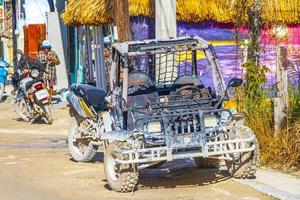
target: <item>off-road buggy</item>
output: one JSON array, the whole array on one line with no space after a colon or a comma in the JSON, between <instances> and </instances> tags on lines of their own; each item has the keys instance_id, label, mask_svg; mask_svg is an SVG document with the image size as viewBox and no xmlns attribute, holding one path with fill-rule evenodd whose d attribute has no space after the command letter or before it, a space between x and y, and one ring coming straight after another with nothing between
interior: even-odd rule
<instances>
[{"instance_id":1,"label":"off-road buggy","mask_svg":"<svg viewBox=\"0 0 300 200\"><path fill-rule=\"evenodd\" d=\"M100 110L92 109L98 113L93 126L95 130L91 137L90 149L95 147L95 138L104 142L104 162L106 178L110 187L114 190L121 192L129 192L135 189L138 182L139 169L159 166L166 162L176 159L184 159L193 158L198 167L218 166L220 160L225 163L232 176L239 178L247 178L253 176L257 168L259 150L257 140L251 129L243 125L243 118L241 114L233 114L232 110L223 108L223 103L229 99L229 88L236 87L242 85L242 80L235 78L231 79L226 85L223 79L216 53L213 47L200 37L184 37L164 41L150 40L135 42L118 43L113 45L113 61L110 74L110 91L106 99L105 107ZM202 73L204 68L211 73Z\"/></svg>"}]
</instances>

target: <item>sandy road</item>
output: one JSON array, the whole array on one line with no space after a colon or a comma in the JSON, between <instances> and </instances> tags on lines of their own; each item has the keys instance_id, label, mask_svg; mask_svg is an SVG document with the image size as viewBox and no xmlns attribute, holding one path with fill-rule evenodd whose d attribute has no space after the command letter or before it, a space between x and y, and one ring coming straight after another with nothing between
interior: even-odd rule
<instances>
[{"instance_id":1,"label":"sandy road","mask_svg":"<svg viewBox=\"0 0 300 200\"><path fill-rule=\"evenodd\" d=\"M90 163L77 163L70 160L65 142L69 121L67 110L54 110L54 124L51 126L41 123L35 124L29 124L15 120L17 117L10 104L0 104L0 200L61 200L74 199L79 200L83 199L87 200L100 199L218 199L233 200L237 199L248 200L269 199L271 198L247 186L238 183L229 179L225 176L215 170L202 170L196 169L192 160L181 160L168 163L157 169L146 169L141 171L140 180L137 191L127 194L121 194L109 190L105 178L103 167L103 154L99 152L94 162Z\"/></svg>"}]
</instances>

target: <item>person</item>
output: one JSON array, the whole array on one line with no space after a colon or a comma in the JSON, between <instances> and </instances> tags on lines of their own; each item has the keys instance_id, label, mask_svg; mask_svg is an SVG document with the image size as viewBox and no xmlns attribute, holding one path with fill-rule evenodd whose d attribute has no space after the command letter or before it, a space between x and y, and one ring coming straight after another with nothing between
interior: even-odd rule
<instances>
[{"instance_id":1,"label":"person","mask_svg":"<svg viewBox=\"0 0 300 200\"><path fill-rule=\"evenodd\" d=\"M0 100L1 102L4 93L5 85L5 84L7 80L8 73L8 69L10 66L6 61L2 60L0 60Z\"/></svg>"},{"instance_id":2,"label":"person","mask_svg":"<svg viewBox=\"0 0 300 200\"><path fill-rule=\"evenodd\" d=\"M111 53L109 48L107 47L105 47L104 50L105 63L106 73L106 77L107 81L109 79L109 75L112 62Z\"/></svg>"},{"instance_id":3,"label":"person","mask_svg":"<svg viewBox=\"0 0 300 200\"><path fill-rule=\"evenodd\" d=\"M56 65L60 65L60 61L57 55L52 49L51 43L49 41L45 40L44 40L42 44L42 48L40 52L39 50L38 56L38 60L41 62L46 61L48 62L46 66L44 75L43 76L44 81L49 90L49 101L51 104L52 100L52 97L54 93L54 86L56 79Z\"/></svg>"},{"instance_id":4,"label":"person","mask_svg":"<svg viewBox=\"0 0 300 200\"><path fill-rule=\"evenodd\" d=\"M109 88L107 88L109 91L110 75L110 71L112 63L112 58L111 47L111 43L112 45L110 38L108 37L104 37L104 57L106 77L107 87Z\"/></svg>"}]
</instances>

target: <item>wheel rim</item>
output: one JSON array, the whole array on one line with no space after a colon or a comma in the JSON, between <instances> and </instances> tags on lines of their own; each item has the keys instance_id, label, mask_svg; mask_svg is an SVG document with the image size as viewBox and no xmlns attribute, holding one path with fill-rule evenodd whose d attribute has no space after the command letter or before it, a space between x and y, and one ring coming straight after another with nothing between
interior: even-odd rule
<instances>
[{"instance_id":1,"label":"wheel rim","mask_svg":"<svg viewBox=\"0 0 300 200\"><path fill-rule=\"evenodd\" d=\"M78 127L76 127L73 131L73 136L72 141L73 147L78 154L84 155L87 150L89 146L90 140L85 138L81 138L81 133L78 129ZM77 135L80 135L80 137L77 137Z\"/></svg>"},{"instance_id":2,"label":"wheel rim","mask_svg":"<svg viewBox=\"0 0 300 200\"><path fill-rule=\"evenodd\" d=\"M119 178L120 176L120 164L117 163L115 159L116 159L116 155L112 154L110 154L107 160L107 167L108 175L112 181L116 182Z\"/></svg>"},{"instance_id":3,"label":"wheel rim","mask_svg":"<svg viewBox=\"0 0 300 200\"><path fill-rule=\"evenodd\" d=\"M30 117L29 114L28 108L25 100L20 100L22 101L17 101L16 104L16 111L23 120L27 120Z\"/></svg>"}]
</instances>

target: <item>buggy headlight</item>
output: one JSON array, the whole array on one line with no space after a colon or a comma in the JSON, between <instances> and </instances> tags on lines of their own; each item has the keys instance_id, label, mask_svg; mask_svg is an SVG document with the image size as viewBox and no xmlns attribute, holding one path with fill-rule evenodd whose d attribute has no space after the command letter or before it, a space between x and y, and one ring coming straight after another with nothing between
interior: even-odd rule
<instances>
[{"instance_id":1,"label":"buggy headlight","mask_svg":"<svg viewBox=\"0 0 300 200\"><path fill-rule=\"evenodd\" d=\"M216 127L218 125L218 121L216 117L217 116L205 116L204 121L205 128L206 127Z\"/></svg>"},{"instance_id":2,"label":"buggy headlight","mask_svg":"<svg viewBox=\"0 0 300 200\"><path fill-rule=\"evenodd\" d=\"M31 72L31 76L34 78L37 78L39 75L39 71L37 69L33 69Z\"/></svg>"},{"instance_id":3,"label":"buggy headlight","mask_svg":"<svg viewBox=\"0 0 300 200\"><path fill-rule=\"evenodd\" d=\"M147 127L147 131L151 133L157 133L162 132L162 126L160 121L152 121L148 123Z\"/></svg>"}]
</instances>

